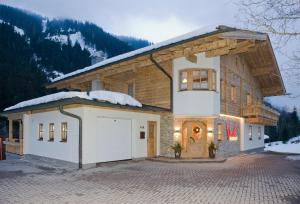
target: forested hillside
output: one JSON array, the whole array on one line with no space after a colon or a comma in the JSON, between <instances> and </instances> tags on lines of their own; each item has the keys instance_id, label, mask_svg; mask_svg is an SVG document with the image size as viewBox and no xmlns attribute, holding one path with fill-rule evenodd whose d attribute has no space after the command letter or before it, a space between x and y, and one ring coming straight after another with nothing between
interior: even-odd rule
<instances>
[{"instance_id":1,"label":"forested hillside","mask_svg":"<svg viewBox=\"0 0 300 204\"><path fill-rule=\"evenodd\" d=\"M70 72L90 65L99 61L149 45L148 41L137 39L130 37L119 38L114 35L104 31L103 29L92 23L88 22L82 22L69 19L54 19L50 20L46 17L39 16L30 12L10 7L4 5L0 5L0 69L1 73L0 77L1 81L0 86L0 111L6 107L27 99L47 94L51 91L44 88L45 84L58 75Z\"/></svg>"}]
</instances>

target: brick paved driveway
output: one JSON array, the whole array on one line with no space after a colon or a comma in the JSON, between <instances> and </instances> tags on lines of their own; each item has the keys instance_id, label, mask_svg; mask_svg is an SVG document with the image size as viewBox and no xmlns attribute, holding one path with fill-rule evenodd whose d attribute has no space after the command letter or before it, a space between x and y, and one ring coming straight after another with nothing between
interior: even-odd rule
<instances>
[{"instance_id":1,"label":"brick paved driveway","mask_svg":"<svg viewBox=\"0 0 300 204\"><path fill-rule=\"evenodd\" d=\"M170 164L147 161L111 163L92 169L77 171L72 171L58 167L52 168L39 163L29 162L25 160L9 161L0 161L0 203L100 203L205 203L300 203L300 161L285 160L285 156L268 154L257 154L234 157L224 163L218 164Z\"/></svg>"}]
</instances>

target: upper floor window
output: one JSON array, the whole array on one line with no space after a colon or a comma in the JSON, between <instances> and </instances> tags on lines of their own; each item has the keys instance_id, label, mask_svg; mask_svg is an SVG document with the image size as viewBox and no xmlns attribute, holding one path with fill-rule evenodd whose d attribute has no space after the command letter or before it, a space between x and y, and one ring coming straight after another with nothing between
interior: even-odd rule
<instances>
[{"instance_id":1,"label":"upper floor window","mask_svg":"<svg viewBox=\"0 0 300 204\"><path fill-rule=\"evenodd\" d=\"M54 141L54 123L50 123L49 126L49 141Z\"/></svg>"},{"instance_id":2,"label":"upper floor window","mask_svg":"<svg viewBox=\"0 0 300 204\"><path fill-rule=\"evenodd\" d=\"M225 82L224 80L221 80L221 99L224 100L225 100L225 93L226 89Z\"/></svg>"},{"instance_id":3,"label":"upper floor window","mask_svg":"<svg viewBox=\"0 0 300 204\"><path fill-rule=\"evenodd\" d=\"M61 125L61 142L67 142L67 138L68 130L67 122L62 122Z\"/></svg>"},{"instance_id":4,"label":"upper floor window","mask_svg":"<svg viewBox=\"0 0 300 204\"><path fill-rule=\"evenodd\" d=\"M208 69L188 69L180 72L179 78L180 82L179 86L179 90L183 91L184 90L216 90L216 73L214 70Z\"/></svg>"},{"instance_id":5,"label":"upper floor window","mask_svg":"<svg viewBox=\"0 0 300 204\"><path fill-rule=\"evenodd\" d=\"M41 122L38 127L38 140L43 140L44 131L43 126L43 125Z\"/></svg>"},{"instance_id":6,"label":"upper floor window","mask_svg":"<svg viewBox=\"0 0 300 204\"><path fill-rule=\"evenodd\" d=\"M132 82L128 83L127 90L127 94L133 97L134 97L134 84L135 83Z\"/></svg>"},{"instance_id":7,"label":"upper floor window","mask_svg":"<svg viewBox=\"0 0 300 204\"><path fill-rule=\"evenodd\" d=\"M187 90L188 88L188 72L186 71L181 71L180 74L180 90Z\"/></svg>"},{"instance_id":8,"label":"upper floor window","mask_svg":"<svg viewBox=\"0 0 300 204\"><path fill-rule=\"evenodd\" d=\"M231 88L231 102L232 102L236 103L237 101L237 87L232 85Z\"/></svg>"},{"instance_id":9,"label":"upper floor window","mask_svg":"<svg viewBox=\"0 0 300 204\"><path fill-rule=\"evenodd\" d=\"M246 96L246 103L247 105L251 105L252 103L252 98L251 94L248 93Z\"/></svg>"}]
</instances>

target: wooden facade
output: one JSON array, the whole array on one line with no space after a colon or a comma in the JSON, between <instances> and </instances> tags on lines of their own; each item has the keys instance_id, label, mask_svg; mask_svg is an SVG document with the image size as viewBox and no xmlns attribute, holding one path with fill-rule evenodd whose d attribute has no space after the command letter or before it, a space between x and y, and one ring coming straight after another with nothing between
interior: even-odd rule
<instances>
[{"instance_id":1,"label":"wooden facade","mask_svg":"<svg viewBox=\"0 0 300 204\"><path fill-rule=\"evenodd\" d=\"M119 62L113 63L57 81L49 85L48 88L60 88L78 89L82 91L89 91L91 88L91 80L100 80L105 89L124 93L128 93L128 88L129 84L134 87L134 97L142 103L148 105L171 109L172 104L171 97L171 87L172 65L173 59L180 57L184 57L191 62L196 62L197 58L195 54L203 52L206 57L211 57L220 56L221 70L220 76L221 82L221 113L234 116L251 118L250 122L254 121L254 116L258 116L254 123L265 124L275 124L277 112L268 111L262 111L266 109L262 105L264 96L280 95L285 93L285 89L282 80L269 39L266 34L259 33L241 30L237 30L225 32L226 28L223 32L218 32L189 40L156 50L151 53L142 54ZM250 116L246 114L248 105L260 106L251 111L257 111ZM154 58L157 64L153 63ZM160 70L162 67L164 71Z\"/></svg>"}]
</instances>

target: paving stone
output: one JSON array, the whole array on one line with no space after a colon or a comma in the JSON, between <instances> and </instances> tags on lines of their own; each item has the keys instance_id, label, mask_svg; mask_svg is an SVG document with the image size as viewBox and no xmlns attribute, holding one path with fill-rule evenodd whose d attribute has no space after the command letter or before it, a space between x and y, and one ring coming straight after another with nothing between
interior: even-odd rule
<instances>
[{"instance_id":1,"label":"paving stone","mask_svg":"<svg viewBox=\"0 0 300 204\"><path fill-rule=\"evenodd\" d=\"M49 165L44 163L34 164L27 160L0 161L0 203L125 203L219 203L238 204L243 203L247 204L260 203L300 203L300 162L287 160L284 156L268 154L256 154L231 157L224 163L202 164L163 163L148 161L131 161L103 164L96 168L83 170L73 170L57 167L53 169L40 167Z\"/></svg>"}]
</instances>

